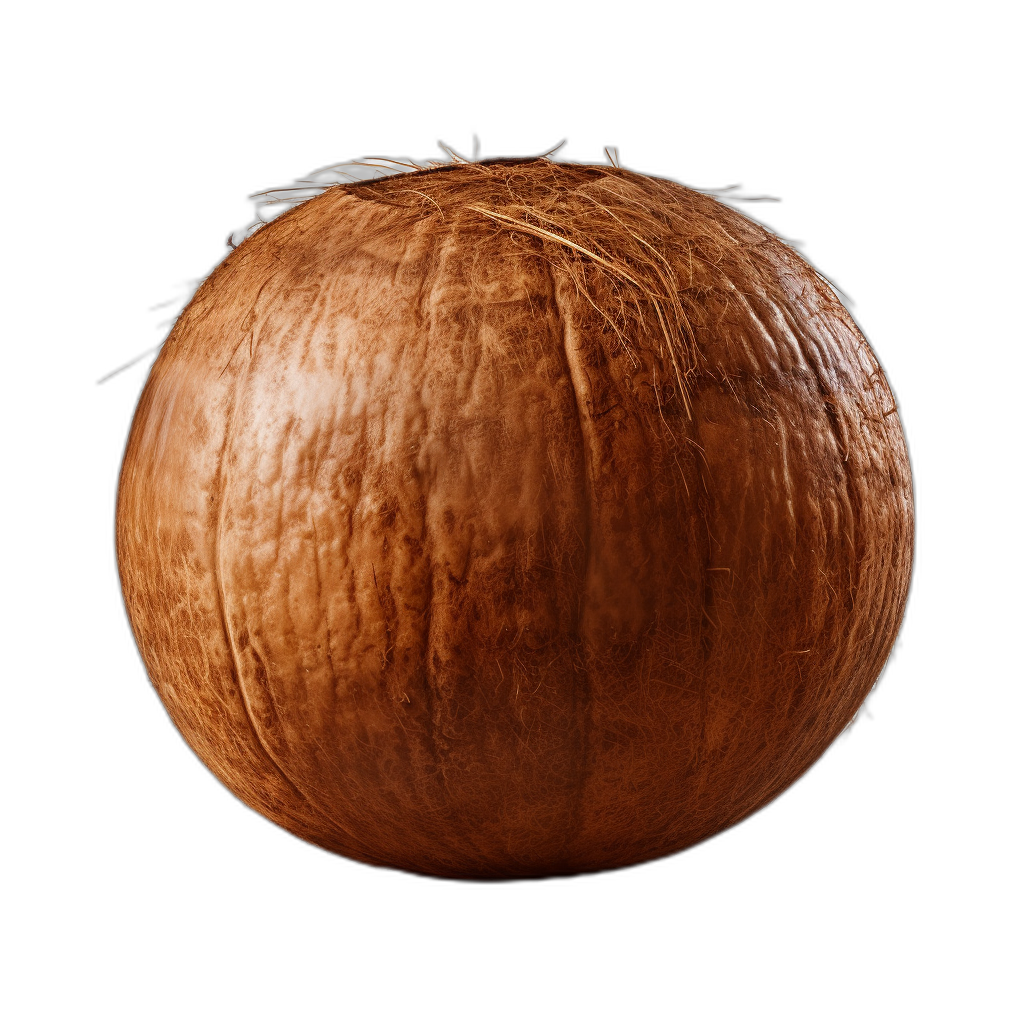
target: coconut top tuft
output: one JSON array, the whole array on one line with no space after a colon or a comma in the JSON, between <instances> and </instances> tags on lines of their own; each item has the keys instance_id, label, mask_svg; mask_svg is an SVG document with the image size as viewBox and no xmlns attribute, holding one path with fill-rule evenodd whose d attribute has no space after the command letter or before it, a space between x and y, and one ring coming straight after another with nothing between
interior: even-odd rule
<instances>
[{"instance_id":1,"label":"coconut top tuft","mask_svg":"<svg viewBox=\"0 0 1024 1024\"><path fill-rule=\"evenodd\" d=\"M773 233L707 194L667 179L638 174L616 164L592 165L557 161L542 156L468 161L454 155L451 162L434 162L425 167L409 161L374 159L330 166L291 187L258 194L264 205L282 204L294 208L329 191L340 190L358 198L405 211L415 220L436 219L441 230L477 234L489 228L547 261L554 271L568 276L578 292L606 322L635 368L642 365L630 339L649 338L678 386L688 416L691 412L688 397L693 375L703 367L698 334L707 313L707 291L736 292L736 281L756 289L768 263L777 264L781 251L790 251ZM764 246L774 250L767 263L757 255ZM247 238L267 222L260 219L245 232ZM345 182L317 180L326 176L352 176Z\"/></svg>"}]
</instances>

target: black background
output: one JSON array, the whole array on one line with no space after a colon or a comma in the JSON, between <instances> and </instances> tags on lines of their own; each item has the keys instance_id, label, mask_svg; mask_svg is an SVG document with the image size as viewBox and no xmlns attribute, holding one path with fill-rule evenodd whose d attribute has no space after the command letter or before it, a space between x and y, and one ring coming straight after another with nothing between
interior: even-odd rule
<instances>
[{"instance_id":1,"label":"black background","mask_svg":"<svg viewBox=\"0 0 1024 1024\"><path fill-rule=\"evenodd\" d=\"M170 912L258 893L261 901L299 908L314 899L326 914L342 909L354 895L414 887L465 893L503 889L506 894L557 888L625 890L655 898L671 913L716 903L836 907L852 916L895 888L908 903L927 898L931 862L946 841L933 796L937 785L932 712L944 685L931 640L936 599L928 559L934 533L928 496L931 380L922 370L937 326L920 315L929 259L922 227L934 213L924 199L936 157L935 139L922 124L904 125L896 114L860 97L823 96L814 115L721 106L691 114L670 102L638 116L630 101L612 93L585 118L567 98L562 113L547 106L528 112L518 100L396 116L393 105L319 98L272 111L233 98L227 89L211 104L183 98L163 98L141 119L118 118L95 127L103 162L104 227L94 271L109 329L87 349L83 382L93 427L89 551L95 555L92 645L103 681L82 713L90 740L76 767L87 795L94 879L112 903L132 902ZM914 467L919 507L918 566L904 629L888 671L856 727L801 782L769 809L712 843L674 859L598 878L520 886L466 886L419 880L346 862L300 844L235 802L190 754L167 720L143 672L121 606L113 549L113 505L118 468L135 403L152 357L98 386L96 382L165 337L169 320L225 251L225 238L254 219L250 194L299 179L318 167L366 156L440 158L438 138L469 157L477 133L483 156L538 154L568 138L559 158L604 163L603 145L617 145L623 166L705 188L741 183L741 195L778 197L782 202L738 205L795 243L852 301L853 314L883 362L900 404Z\"/></svg>"}]
</instances>

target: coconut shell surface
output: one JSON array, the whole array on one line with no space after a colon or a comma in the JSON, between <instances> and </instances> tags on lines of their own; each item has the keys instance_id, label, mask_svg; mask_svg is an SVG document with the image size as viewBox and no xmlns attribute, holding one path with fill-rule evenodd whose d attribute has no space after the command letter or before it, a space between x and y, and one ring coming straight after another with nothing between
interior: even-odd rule
<instances>
[{"instance_id":1,"label":"coconut shell surface","mask_svg":"<svg viewBox=\"0 0 1024 1024\"><path fill-rule=\"evenodd\" d=\"M586 872L631 864L680 850L740 821L793 783L849 723L880 673L896 637L909 588L913 543L911 467L893 397L872 351L828 284L779 238L703 193L625 170L535 160L462 164L328 189L251 236L201 285L153 364L131 428L118 492L117 549L126 608L149 676L183 737L213 772L247 804L306 840L361 861L451 877L506 878Z\"/></svg>"}]
</instances>

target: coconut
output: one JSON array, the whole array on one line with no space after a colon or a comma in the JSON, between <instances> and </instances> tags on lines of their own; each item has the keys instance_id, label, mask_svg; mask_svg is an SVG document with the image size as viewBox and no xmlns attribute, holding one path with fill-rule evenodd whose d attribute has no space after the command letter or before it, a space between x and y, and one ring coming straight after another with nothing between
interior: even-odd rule
<instances>
[{"instance_id":1,"label":"coconut","mask_svg":"<svg viewBox=\"0 0 1024 1024\"><path fill-rule=\"evenodd\" d=\"M621 168L531 159L455 163L327 188L247 237L202 284L160 350L135 413L123 464L117 506L117 551L126 609L149 676L185 741L238 798L302 838L363 862L450 877L507 878L581 873L632 864L688 847L750 816L798 778L850 722L878 677L896 638L910 583L913 543L912 477L896 404L878 361L829 283L779 238L710 195Z\"/></svg>"}]
</instances>

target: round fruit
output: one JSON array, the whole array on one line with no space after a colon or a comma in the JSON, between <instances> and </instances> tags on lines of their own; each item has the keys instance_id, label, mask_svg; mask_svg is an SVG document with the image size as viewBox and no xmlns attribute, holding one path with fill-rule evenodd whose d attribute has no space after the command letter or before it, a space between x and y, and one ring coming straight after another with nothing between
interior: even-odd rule
<instances>
[{"instance_id":1,"label":"round fruit","mask_svg":"<svg viewBox=\"0 0 1024 1024\"><path fill-rule=\"evenodd\" d=\"M912 568L913 508L910 467L893 397L871 350L829 285L779 238L703 193L625 170L532 159L463 163L327 189L252 235L201 286L162 347L138 406L124 459L118 500L117 549L126 607L149 675L178 728L203 761L245 802L303 838L359 860L452 877L525 877L599 870L662 856L707 838L760 808L803 773L851 720L881 671L901 623Z\"/></svg>"}]
</instances>

